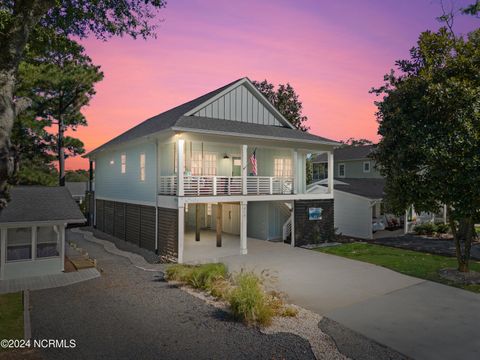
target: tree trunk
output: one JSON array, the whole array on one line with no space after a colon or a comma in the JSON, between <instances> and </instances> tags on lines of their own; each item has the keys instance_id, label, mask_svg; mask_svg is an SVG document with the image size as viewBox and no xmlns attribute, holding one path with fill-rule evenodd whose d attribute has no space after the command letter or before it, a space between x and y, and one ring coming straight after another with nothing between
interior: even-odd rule
<instances>
[{"instance_id":1,"label":"tree trunk","mask_svg":"<svg viewBox=\"0 0 480 360\"><path fill-rule=\"evenodd\" d=\"M458 228L452 219L450 223L452 231L454 238L456 251L456 255L458 264L458 271L463 272L469 272L469 264L472 240L474 235L474 226L472 218L461 218L458 223Z\"/></svg>"},{"instance_id":2,"label":"tree trunk","mask_svg":"<svg viewBox=\"0 0 480 360\"><path fill-rule=\"evenodd\" d=\"M65 158L63 141L64 135L64 130L63 121L61 117L61 115L58 122L58 150L59 172L59 186L65 186Z\"/></svg>"},{"instance_id":3,"label":"tree trunk","mask_svg":"<svg viewBox=\"0 0 480 360\"><path fill-rule=\"evenodd\" d=\"M18 158L16 150L12 145L10 138L11 132L16 115L28 107L28 102L24 101L14 101L14 94L17 70L30 35L32 31L37 24L41 17L45 15L49 8L55 5L55 0L17 0L14 4L12 19L7 28L3 29L0 33L0 145L0 209L6 206L9 199L7 189L8 181L15 173L18 168Z\"/></svg>"}]
</instances>

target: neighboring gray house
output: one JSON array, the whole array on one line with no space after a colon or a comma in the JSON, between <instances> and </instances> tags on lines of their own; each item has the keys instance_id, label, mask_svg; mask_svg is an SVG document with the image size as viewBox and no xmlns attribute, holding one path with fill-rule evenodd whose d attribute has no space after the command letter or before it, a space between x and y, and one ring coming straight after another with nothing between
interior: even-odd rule
<instances>
[{"instance_id":1,"label":"neighboring gray house","mask_svg":"<svg viewBox=\"0 0 480 360\"><path fill-rule=\"evenodd\" d=\"M242 78L188 102L148 119L86 155L95 166L94 192L95 202L95 225L98 229L146 248L179 262L200 260L206 256L213 257L230 253L247 253L247 237L269 240L291 237L293 246L312 240L312 227L326 229L333 228L333 176L328 179L325 194L312 194L307 192L306 175L306 157L310 154L327 154L327 161L333 169L333 148L339 144L334 141L295 129L255 87L248 78ZM319 219L304 223L311 209L323 214Z\"/></svg>"},{"instance_id":2,"label":"neighboring gray house","mask_svg":"<svg viewBox=\"0 0 480 360\"><path fill-rule=\"evenodd\" d=\"M65 229L68 224L77 223L84 223L85 219L78 206L65 187L21 186L17 186L10 190L11 199L7 207L0 212L0 280L53 274L62 272L64 268L65 240Z\"/></svg>"},{"instance_id":3,"label":"neighboring gray house","mask_svg":"<svg viewBox=\"0 0 480 360\"><path fill-rule=\"evenodd\" d=\"M365 145L361 146L347 146L334 149L334 178L382 178L381 174L375 166L375 161L370 156L374 148L374 145ZM327 177L327 157L323 154L312 158L313 168L313 177L314 181L322 180Z\"/></svg>"},{"instance_id":4,"label":"neighboring gray house","mask_svg":"<svg viewBox=\"0 0 480 360\"><path fill-rule=\"evenodd\" d=\"M67 188L74 199L78 204L82 204L84 202L87 189L87 186L88 182L84 181L86 182L66 182L65 186Z\"/></svg>"}]
</instances>

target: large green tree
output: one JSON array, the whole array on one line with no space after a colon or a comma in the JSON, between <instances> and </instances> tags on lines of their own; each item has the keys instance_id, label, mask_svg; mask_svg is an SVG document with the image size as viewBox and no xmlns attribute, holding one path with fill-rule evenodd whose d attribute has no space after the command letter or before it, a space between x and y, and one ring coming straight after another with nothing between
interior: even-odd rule
<instances>
[{"instance_id":1,"label":"large green tree","mask_svg":"<svg viewBox=\"0 0 480 360\"><path fill-rule=\"evenodd\" d=\"M49 29L60 35L82 38L91 35L101 39L107 39L112 36L128 35L135 38L139 36L145 38L155 34L156 24L155 18L159 10L165 6L165 0L14 0L2 0L0 4L0 68L0 207L6 206L8 197L7 182L15 173L18 157L10 139L14 121L18 115L30 105L30 101L26 98L16 98L14 93L16 84L19 65L24 57L26 47L32 40L32 35L42 33L42 29Z\"/></svg>"},{"instance_id":2,"label":"large green tree","mask_svg":"<svg viewBox=\"0 0 480 360\"><path fill-rule=\"evenodd\" d=\"M255 86L279 111L294 127L302 131L308 131L309 127L306 125L307 117L303 113L303 105L299 98L299 96L294 89L289 83L285 84L279 84L277 88L271 83L266 80L260 81L252 81Z\"/></svg>"},{"instance_id":3,"label":"large green tree","mask_svg":"<svg viewBox=\"0 0 480 360\"><path fill-rule=\"evenodd\" d=\"M59 185L65 185L65 170L64 161L66 157L78 155L84 153L83 143L79 139L69 136L65 136L64 132L69 129L75 131L78 126L86 126L87 122L81 110L90 100L95 93L94 84L103 79L103 75L99 69L85 53L84 48L76 42L62 35L57 35L51 32L45 36L40 37L27 48L24 60L19 66L18 83L16 91L17 96L27 97L33 102L28 110L18 116L14 129L19 126L28 125L25 132L30 131L30 137L37 136L37 141L33 142L39 145L35 155L45 158L55 153L59 166ZM30 142L26 144L27 139L20 136L14 131L12 137L13 143L19 146L21 163L24 158L31 158L31 152L24 152L23 148L31 147ZM51 132L44 129L53 127L57 131Z\"/></svg>"},{"instance_id":4,"label":"large green tree","mask_svg":"<svg viewBox=\"0 0 480 360\"><path fill-rule=\"evenodd\" d=\"M383 97L377 103L380 141L374 155L386 180L387 201L396 211L403 211L412 204L420 211L437 211L441 203L448 206L450 223L454 237L459 271L468 272L471 244L474 233L474 222L480 220L480 30L476 30L463 37L454 35L448 28L442 28L437 32L426 31L420 35L417 45L410 51L410 58L396 62L399 73L392 72L385 76L385 85L372 91Z\"/></svg>"}]
</instances>

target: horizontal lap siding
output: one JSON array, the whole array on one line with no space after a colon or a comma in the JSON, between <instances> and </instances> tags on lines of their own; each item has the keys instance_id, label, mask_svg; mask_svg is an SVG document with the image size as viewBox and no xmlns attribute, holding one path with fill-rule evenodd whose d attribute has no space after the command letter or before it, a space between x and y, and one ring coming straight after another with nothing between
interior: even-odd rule
<instances>
[{"instance_id":1,"label":"horizontal lap siding","mask_svg":"<svg viewBox=\"0 0 480 360\"><path fill-rule=\"evenodd\" d=\"M96 200L96 228L103 232L104 229L104 201L102 200Z\"/></svg>"},{"instance_id":2,"label":"horizontal lap siding","mask_svg":"<svg viewBox=\"0 0 480 360\"><path fill-rule=\"evenodd\" d=\"M104 201L104 230L107 234L114 235L114 202L110 201Z\"/></svg>"},{"instance_id":3,"label":"horizontal lap siding","mask_svg":"<svg viewBox=\"0 0 480 360\"><path fill-rule=\"evenodd\" d=\"M158 208L158 247L159 255L169 260L177 259L178 255L178 209L162 208Z\"/></svg>"},{"instance_id":4,"label":"horizontal lap siding","mask_svg":"<svg viewBox=\"0 0 480 360\"><path fill-rule=\"evenodd\" d=\"M150 206L140 206L140 246L147 249L151 251L155 251L155 228L156 224L155 217L155 208Z\"/></svg>"},{"instance_id":5,"label":"horizontal lap siding","mask_svg":"<svg viewBox=\"0 0 480 360\"><path fill-rule=\"evenodd\" d=\"M120 239L125 240L125 205L126 204L122 203L115 202L114 211L114 236Z\"/></svg>"},{"instance_id":6,"label":"horizontal lap siding","mask_svg":"<svg viewBox=\"0 0 480 360\"><path fill-rule=\"evenodd\" d=\"M138 246L140 246L140 205L129 204L125 204L126 210L126 219L125 225L126 241L136 244Z\"/></svg>"}]
</instances>

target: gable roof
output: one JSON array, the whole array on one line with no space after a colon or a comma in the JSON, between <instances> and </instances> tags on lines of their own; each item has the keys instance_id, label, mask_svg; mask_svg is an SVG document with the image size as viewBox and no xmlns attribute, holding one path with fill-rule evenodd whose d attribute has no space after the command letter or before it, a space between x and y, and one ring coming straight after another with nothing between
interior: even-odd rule
<instances>
[{"instance_id":1,"label":"gable roof","mask_svg":"<svg viewBox=\"0 0 480 360\"><path fill-rule=\"evenodd\" d=\"M81 212L77 204L66 187L25 186L18 186L12 188L10 191L11 200L6 207L0 211L0 224L58 221L64 221L68 223L81 223L85 222L85 217Z\"/></svg>"},{"instance_id":2,"label":"gable roof","mask_svg":"<svg viewBox=\"0 0 480 360\"><path fill-rule=\"evenodd\" d=\"M111 146L116 145L143 137L165 130L208 130L209 132L242 134L250 136L260 133L273 138L280 137L285 137L291 140L308 141L333 145L339 144L332 140L317 136L295 129L265 97L260 92L252 83L248 78L241 78L197 98L173 108L146 120L116 137L85 155L83 157L89 157L99 151ZM284 126L264 125L212 118L212 117L199 116L199 111L218 99L220 97L235 88L244 85L251 91L262 101L262 104L274 113L276 118L281 121Z\"/></svg>"},{"instance_id":3,"label":"gable roof","mask_svg":"<svg viewBox=\"0 0 480 360\"><path fill-rule=\"evenodd\" d=\"M67 182L66 181L65 186L69 191L72 196L85 196L85 193L87 189L87 182L85 181L80 181L78 182Z\"/></svg>"},{"instance_id":4,"label":"gable roof","mask_svg":"<svg viewBox=\"0 0 480 360\"><path fill-rule=\"evenodd\" d=\"M334 149L334 161L343 161L356 160L369 159L369 155L374 151L375 145L364 145L360 146L349 146L341 147ZM312 160L315 163L328 162L326 154L321 154Z\"/></svg>"},{"instance_id":5,"label":"gable roof","mask_svg":"<svg viewBox=\"0 0 480 360\"><path fill-rule=\"evenodd\" d=\"M385 183L385 179L379 178L364 178L360 179L346 178L342 178L340 179L335 179L340 181L334 183L334 189L340 191L357 195L370 199L382 199L385 195L384 191Z\"/></svg>"}]
</instances>

